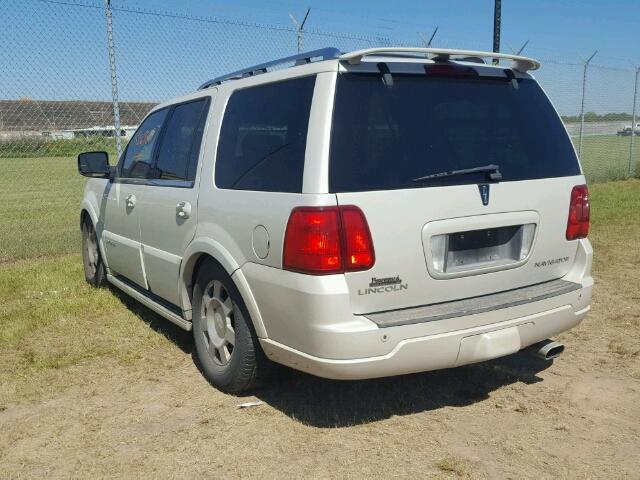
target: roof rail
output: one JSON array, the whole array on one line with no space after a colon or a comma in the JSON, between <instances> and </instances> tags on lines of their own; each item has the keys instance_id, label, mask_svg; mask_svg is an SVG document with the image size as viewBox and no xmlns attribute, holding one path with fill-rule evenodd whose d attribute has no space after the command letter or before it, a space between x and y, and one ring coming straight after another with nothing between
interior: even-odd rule
<instances>
[{"instance_id":1,"label":"roof rail","mask_svg":"<svg viewBox=\"0 0 640 480\"><path fill-rule=\"evenodd\" d=\"M279 65L289 63L295 63L295 65L310 63L318 58L321 60L335 59L339 58L342 53L336 48L329 47L299 54L275 60L243 69L221 76L215 78L206 82L199 87L199 90L205 89L215 85L218 85L225 81L266 73L269 68Z\"/></svg>"},{"instance_id":2,"label":"roof rail","mask_svg":"<svg viewBox=\"0 0 640 480\"><path fill-rule=\"evenodd\" d=\"M514 69L523 72L530 70L535 70L540 67L540 63L533 59L521 56L501 53L465 50L430 48L404 47L386 47L382 48L372 48L355 51L341 55L339 59L354 65L359 64L365 56L378 55L385 55L397 57L413 58L424 55L432 59L439 61L447 61L452 57L472 57L510 60L514 62Z\"/></svg>"}]
</instances>

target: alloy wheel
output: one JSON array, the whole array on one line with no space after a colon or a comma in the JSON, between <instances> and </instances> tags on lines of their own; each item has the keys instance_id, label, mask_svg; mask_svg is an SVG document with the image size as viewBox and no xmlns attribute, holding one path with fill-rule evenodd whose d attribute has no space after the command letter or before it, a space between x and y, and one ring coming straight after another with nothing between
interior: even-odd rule
<instances>
[{"instance_id":1,"label":"alloy wheel","mask_svg":"<svg viewBox=\"0 0 640 480\"><path fill-rule=\"evenodd\" d=\"M236 307L224 285L219 280L214 280L209 282L203 292L201 306L201 317L203 320L203 334L208 353L216 364L223 366L228 364L233 354L235 343L234 314Z\"/></svg>"}]
</instances>

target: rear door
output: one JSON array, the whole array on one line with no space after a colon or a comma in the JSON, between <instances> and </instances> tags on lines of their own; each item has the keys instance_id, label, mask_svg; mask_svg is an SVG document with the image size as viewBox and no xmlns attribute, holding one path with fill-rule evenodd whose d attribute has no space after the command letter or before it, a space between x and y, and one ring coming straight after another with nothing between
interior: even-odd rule
<instances>
[{"instance_id":1,"label":"rear door","mask_svg":"<svg viewBox=\"0 0 640 480\"><path fill-rule=\"evenodd\" d=\"M584 183L574 149L557 114L536 82L530 78L511 79L511 75L495 68L485 77L472 67L450 65L414 74L393 74L393 82L383 82L379 73L343 73L338 75L330 148L329 187L341 205L355 204L364 211L372 234L376 260L372 270L346 274L355 313L369 313L468 298L539 283L564 276L571 266L577 249L577 241L566 241L565 233L572 186Z\"/></svg>"},{"instance_id":2,"label":"rear door","mask_svg":"<svg viewBox=\"0 0 640 480\"><path fill-rule=\"evenodd\" d=\"M147 288L142 255L140 232L140 202L146 194L146 182L149 175L154 156L155 147L167 113L166 108L150 114L140 126L129 143L118 166L115 180L105 192L106 198L105 206L103 236L108 265L113 274L124 277L142 287Z\"/></svg>"},{"instance_id":3,"label":"rear door","mask_svg":"<svg viewBox=\"0 0 640 480\"><path fill-rule=\"evenodd\" d=\"M198 191L196 180L199 165L201 145L211 98L208 96L172 106L169 110L149 182L139 203L141 240L145 270L149 287L152 292L171 303L179 305L178 283L180 266L185 249L194 236L197 223L197 211Z\"/></svg>"}]
</instances>

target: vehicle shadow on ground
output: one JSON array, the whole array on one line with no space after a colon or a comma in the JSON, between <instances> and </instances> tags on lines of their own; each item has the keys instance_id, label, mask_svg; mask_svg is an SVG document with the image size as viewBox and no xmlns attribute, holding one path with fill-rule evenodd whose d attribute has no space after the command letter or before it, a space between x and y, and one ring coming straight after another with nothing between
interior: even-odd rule
<instances>
[{"instance_id":1,"label":"vehicle shadow on ground","mask_svg":"<svg viewBox=\"0 0 640 480\"><path fill-rule=\"evenodd\" d=\"M449 406L462 407L487 399L492 391L517 382L532 384L543 380L536 374L553 365L524 352L494 360L453 369L362 381L338 381L323 379L284 367L276 366L274 378L270 379L266 386L250 394L295 420L304 424L320 428L339 428L369 423L400 415L405 415L438 409ZM191 355L197 368L202 372L194 347L192 332L185 331L168 321L118 289L110 286L112 292L124 306L146 323L150 328L168 338L185 353Z\"/></svg>"},{"instance_id":2,"label":"vehicle shadow on ground","mask_svg":"<svg viewBox=\"0 0 640 480\"><path fill-rule=\"evenodd\" d=\"M492 391L517 382L532 384L543 380L536 374L553 364L536 358L524 352L487 362L446 370L379 379L359 381L331 381L283 368L280 377L268 387L255 392L255 396L293 419L308 425L321 428L345 427L369 423L392 417L439 409L447 406L462 407L487 399Z\"/></svg>"},{"instance_id":3,"label":"vehicle shadow on ground","mask_svg":"<svg viewBox=\"0 0 640 480\"><path fill-rule=\"evenodd\" d=\"M170 340L186 354L192 354L194 347L192 333L184 330L160 316L150 309L117 288L109 284L110 292L130 311L138 317L152 329Z\"/></svg>"}]
</instances>

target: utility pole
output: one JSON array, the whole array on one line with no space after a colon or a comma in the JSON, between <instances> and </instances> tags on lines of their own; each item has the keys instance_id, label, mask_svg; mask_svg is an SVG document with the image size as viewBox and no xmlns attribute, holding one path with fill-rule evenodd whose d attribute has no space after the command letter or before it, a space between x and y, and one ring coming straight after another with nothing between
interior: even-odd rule
<instances>
[{"instance_id":1,"label":"utility pole","mask_svg":"<svg viewBox=\"0 0 640 480\"><path fill-rule=\"evenodd\" d=\"M501 0L494 0L494 14L493 37L493 52L499 53L500 49L500 43L501 21ZM494 59L493 61L494 65L498 63L498 59Z\"/></svg>"},{"instance_id":2,"label":"utility pole","mask_svg":"<svg viewBox=\"0 0 640 480\"><path fill-rule=\"evenodd\" d=\"M298 23L297 19L290 12L289 15L296 29L297 45L297 52L300 53L302 52L302 35L303 29L310 12L310 6L306 12L302 21L302 22Z\"/></svg>"},{"instance_id":3,"label":"utility pole","mask_svg":"<svg viewBox=\"0 0 640 480\"><path fill-rule=\"evenodd\" d=\"M637 121L636 112L637 101L638 85L638 81L640 73L640 67L636 67L635 72L634 94L633 101L632 121L631 130L630 150L629 165L629 174L632 175L634 167L633 163L634 145L634 140L636 128L636 119Z\"/></svg>"},{"instance_id":4,"label":"utility pole","mask_svg":"<svg viewBox=\"0 0 640 480\"><path fill-rule=\"evenodd\" d=\"M122 152L121 131L119 105L118 94L117 76L115 54L115 47L113 33L111 1L109 0L104 0L105 8L105 12L107 27L108 52L109 56L110 71L112 92L112 99L114 119L114 133L115 137L117 154L119 159Z\"/></svg>"},{"instance_id":5,"label":"utility pole","mask_svg":"<svg viewBox=\"0 0 640 480\"><path fill-rule=\"evenodd\" d=\"M428 48L430 47L439 27L437 26L436 26L428 41L422 32L418 32L418 34L422 40L425 47Z\"/></svg>"},{"instance_id":6,"label":"utility pole","mask_svg":"<svg viewBox=\"0 0 640 480\"><path fill-rule=\"evenodd\" d=\"M578 154L581 159L581 154L583 143L584 118L584 114L586 87L587 73L589 64L594 57L598 53L597 49L586 61L584 65L583 74L582 96L581 107L581 120L579 138L579 143Z\"/></svg>"}]
</instances>

